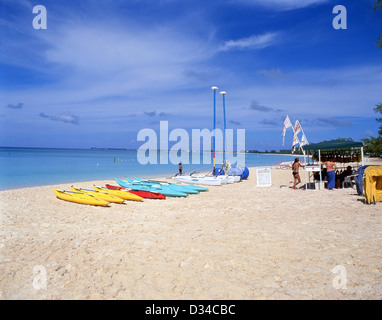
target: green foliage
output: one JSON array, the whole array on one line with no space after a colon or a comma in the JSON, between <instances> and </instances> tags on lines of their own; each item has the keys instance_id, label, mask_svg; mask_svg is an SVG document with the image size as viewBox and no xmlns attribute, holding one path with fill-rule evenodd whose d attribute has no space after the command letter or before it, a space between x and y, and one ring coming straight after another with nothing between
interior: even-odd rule
<instances>
[{"instance_id":1,"label":"green foliage","mask_svg":"<svg viewBox=\"0 0 382 320\"><path fill-rule=\"evenodd\" d=\"M382 0L378 0L374 3L374 7L373 10L376 11L378 9L382 9Z\"/></svg>"},{"instance_id":2,"label":"green foliage","mask_svg":"<svg viewBox=\"0 0 382 320\"><path fill-rule=\"evenodd\" d=\"M376 11L379 9L381 9L382 11L382 0L378 0L374 3L374 7L373 10ZM378 46L382 48L382 41L377 41L376 43ZM382 40L382 35L378 37L378 40Z\"/></svg>"},{"instance_id":3,"label":"green foliage","mask_svg":"<svg viewBox=\"0 0 382 320\"><path fill-rule=\"evenodd\" d=\"M361 140L364 144L365 147L364 148L365 153L370 154L374 156L377 156L382 155L382 136L378 136L380 137L374 138L374 137L362 139Z\"/></svg>"},{"instance_id":4,"label":"green foliage","mask_svg":"<svg viewBox=\"0 0 382 320\"><path fill-rule=\"evenodd\" d=\"M292 153L291 149L280 149L279 153L282 154L291 154Z\"/></svg>"},{"instance_id":5,"label":"green foliage","mask_svg":"<svg viewBox=\"0 0 382 320\"><path fill-rule=\"evenodd\" d=\"M339 136L339 138L331 140L325 140L321 141L324 142L339 141L354 142L353 138L350 137L346 138L340 138Z\"/></svg>"},{"instance_id":6,"label":"green foliage","mask_svg":"<svg viewBox=\"0 0 382 320\"><path fill-rule=\"evenodd\" d=\"M378 113L382 114L382 104L378 104L380 105L376 105L376 107L374 109L375 112ZM381 136L382 136L382 124L379 128L378 134ZM382 123L382 118L377 118L376 121Z\"/></svg>"},{"instance_id":7,"label":"green foliage","mask_svg":"<svg viewBox=\"0 0 382 320\"><path fill-rule=\"evenodd\" d=\"M364 139L361 139L365 146L365 152L377 156L382 154L382 125L381 125L378 132L379 136L376 138L372 137ZM378 113L382 114L382 104L378 104L374 109L375 112ZM377 118L376 120L381 123L382 123L382 118ZM381 1L380 0L382 6L382 0Z\"/></svg>"},{"instance_id":8,"label":"green foliage","mask_svg":"<svg viewBox=\"0 0 382 320\"><path fill-rule=\"evenodd\" d=\"M338 138L334 140L339 141L343 141L350 142L354 142L354 140L350 137L346 138Z\"/></svg>"},{"instance_id":9,"label":"green foliage","mask_svg":"<svg viewBox=\"0 0 382 320\"><path fill-rule=\"evenodd\" d=\"M290 149L282 149L278 151L274 150L267 151L269 150L262 151L256 150L248 150L247 153L256 153L261 154L265 153L278 154L292 154L292 150ZM299 147L297 150L295 150L294 154L302 155L303 153Z\"/></svg>"},{"instance_id":10,"label":"green foliage","mask_svg":"<svg viewBox=\"0 0 382 320\"><path fill-rule=\"evenodd\" d=\"M246 152L251 153L263 153L261 151L257 150L249 150Z\"/></svg>"},{"instance_id":11,"label":"green foliage","mask_svg":"<svg viewBox=\"0 0 382 320\"><path fill-rule=\"evenodd\" d=\"M382 41L377 41L377 45L382 48ZM382 35L377 38L378 40L382 40Z\"/></svg>"}]
</instances>

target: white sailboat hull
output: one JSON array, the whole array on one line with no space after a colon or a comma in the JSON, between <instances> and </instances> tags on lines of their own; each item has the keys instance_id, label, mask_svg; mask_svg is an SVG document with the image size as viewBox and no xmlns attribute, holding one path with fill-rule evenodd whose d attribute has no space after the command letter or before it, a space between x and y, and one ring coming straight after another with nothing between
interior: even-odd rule
<instances>
[{"instance_id":1,"label":"white sailboat hull","mask_svg":"<svg viewBox=\"0 0 382 320\"><path fill-rule=\"evenodd\" d=\"M240 176L231 176L234 178L234 182L239 182L241 180Z\"/></svg>"},{"instance_id":2,"label":"white sailboat hull","mask_svg":"<svg viewBox=\"0 0 382 320\"><path fill-rule=\"evenodd\" d=\"M221 179L216 179L213 177L206 177L182 176L176 176L171 179L184 183L191 184L196 184L217 186L222 184L222 183Z\"/></svg>"},{"instance_id":3,"label":"white sailboat hull","mask_svg":"<svg viewBox=\"0 0 382 320\"><path fill-rule=\"evenodd\" d=\"M224 175L212 176L207 176L209 177L198 175L191 175L191 177L200 178L208 178L212 179L221 180L222 185L223 184L227 184L234 183L235 179L233 176Z\"/></svg>"}]
</instances>

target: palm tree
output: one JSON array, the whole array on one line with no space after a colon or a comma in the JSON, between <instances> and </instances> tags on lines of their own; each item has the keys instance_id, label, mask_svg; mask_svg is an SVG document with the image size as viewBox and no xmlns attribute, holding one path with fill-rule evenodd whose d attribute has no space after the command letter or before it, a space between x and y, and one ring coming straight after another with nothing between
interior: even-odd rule
<instances>
[{"instance_id":1,"label":"palm tree","mask_svg":"<svg viewBox=\"0 0 382 320\"><path fill-rule=\"evenodd\" d=\"M377 0L374 4L374 11L379 10L377 9L381 9L382 11L382 0ZM382 48L382 41L377 41L377 45ZM382 40L382 35L377 38L378 40Z\"/></svg>"}]
</instances>

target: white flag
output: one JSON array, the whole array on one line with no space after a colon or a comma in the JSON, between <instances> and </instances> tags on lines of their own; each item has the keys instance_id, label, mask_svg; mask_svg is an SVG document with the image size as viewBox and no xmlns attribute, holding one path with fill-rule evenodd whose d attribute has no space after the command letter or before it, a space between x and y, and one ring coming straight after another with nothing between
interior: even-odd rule
<instances>
[{"instance_id":1,"label":"white flag","mask_svg":"<svg viewBox=\"0 0 382 320\"><path fill-rule=\"evenodd\" d=\"M285 120L284 121L284 127L282 133L283 141L282 145L284 146L285 140L286 129L290 127L293 127L288 115L287 115Z\"/></svg>"},{"instance_id":2,"label":"white flag","mask_svg":"<svg viewBox=\"0 0 382 320\"><path fill-rule=\"evenodd\" d=\"M299 139L298 138L296 133L295 133L293 138L293 142L292 147L293 147L300 143Z\"/></svg>"},{"instance_id":3,"label":"white flag","mask_svg":"<svg viewBox=\"0 0 382 320\"><path fill-rule=\"evenodd\" d=\"M303 134L300 144L300 148L301 147L305 145L308 145L309 143L304 133Z\"/></svg>"},{"instance_id":4,"label":"white flag","mask_svg":"<svg viewBox=\"0 0 382 320\"><path fill-rule=\"evenodd\" d=\"M293 126L290 120L288 115L287 115L285 120L284 121L284 127L286 128L293 127Z\"/></svg>"},{"instance_id":5,"label":"white flag","mask_svg":"<svg viewBox=\"0 0 382 320\"><path fill-rule=\"evenodd\" d=\"M285 139L286 128L287 130L286 126L284 126L282 134L283 140L282 146L283 145L284 147Z\"/></svg>"},{"instance_id":6,"label":"white flag","mask_svg":"<svg viewBox=\"0 0 382 320\"><path fill-rule=\"evenodd\" d=\"M298 138L296 133L295 132L293 139L292 150L292 152L293 154L296 148L296 144L297 146L300 142Z\"/></svg>"},{"instance_id":7,"label":"white flag","mask_svg":"<svg viewBox=\"0 0 382 320\"><path fill-rule=\"evenodd\" d=\"M294 128L294 132L296 136L299 132L303 131L302 130L301 126L298 120L296 120Z\"/></svg>"}]
</instances>

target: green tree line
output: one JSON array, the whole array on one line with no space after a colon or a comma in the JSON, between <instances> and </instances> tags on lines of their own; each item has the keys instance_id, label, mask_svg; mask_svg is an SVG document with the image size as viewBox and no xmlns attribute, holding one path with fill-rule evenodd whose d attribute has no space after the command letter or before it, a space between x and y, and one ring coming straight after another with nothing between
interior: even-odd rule
<instances>
[{"instance_id":1,"label":"green tree line","mask_svg":"<svg viewBox=\"0 0 382 320\"><path fill-rule=\"evenodd\" d=\"M379 125L378 137L372 137L364 139L361 139L362 141L365 145L365 152L377 156L382 155L382 124L380 127ZM374 109L375 112L378 113L382 114L382 104L378 104ZM382 118L377 118L376 121L382 123Z\"/></svg>"},{"instance_id":2,"label":"green tree line","mask_svg":"<svg viewBox=\"0 0 382 320\"><path fill-rule=\"evenodd\" d=\"M382 10L382 0L377 0L374 4L374 11L381 10ZM377 45L382 48L382 41L377 41ZM381 34L378 38L378 40L382 40L382 36Z\"/></svg>"},{"instance_id":3,"label":"green tree line","mask_svg":"<svg viewBox=\"0 0 382 320\"><path fill-rule=\"evenodd\" d=\"M380 127L379 125L378 137L372 137L364 139L361 139L365 145L365 152L377 156L382 155L382 124ZM374 11L381 10L382 10L382 0L377 0L374 4ZM377 113L382 114L382 103L378 104L377 104L374 110ZM382 48L382 41L377 41L377 45ZM380 123L382 123L382 118L377 118L376 121ZM378 40L382 40L382 35L378 37Z\"/></svg>"}]
</instances>

